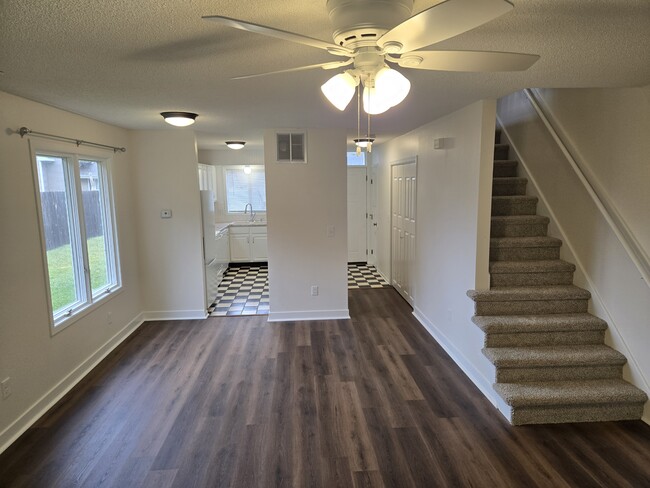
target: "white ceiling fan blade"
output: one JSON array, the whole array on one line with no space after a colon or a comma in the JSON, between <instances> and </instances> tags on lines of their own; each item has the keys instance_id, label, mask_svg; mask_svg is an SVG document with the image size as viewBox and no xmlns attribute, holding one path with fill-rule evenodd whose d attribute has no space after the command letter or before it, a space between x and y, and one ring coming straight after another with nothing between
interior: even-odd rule
<instances>
[{"instance_id":1,"label":"white ceiling fan blade","mask_svg":"<svg viewBox=\"0 0 650 488\"><path fill-rule=\"evenodd\" d=\"M445 0L433 6L406 20L384 34L378 41L378 46L383 47L390 42L392 52L404 53L434 44L468 31L504 14L513 8L512 4L504 0Z\"/></svg>"},{"instance_id":2,"label":"white ceiling fan blade","mask_svg":"<svg viewBox=\"0 0 650 488\"><path fill-rule=\"evenodd\" d=\"M503 52L463 51L413 51L396 60L397 64L403 67L428 70L449 71L480 72L509 71L522 71L527 69L538 60L540 56L528 54Z\"/></svg>"},{"instance_id":3,"label":"white ceiling fan blade","mask_svg":"<svg viewBox=\"0 0 650 488\"><path fill-rule=\"evenodd\" d=\"M321 68L326 70L333 69L345 66L352 64L353 58L346 61L334 62L323 63L281 70L256 74L245 75L231 78L232 80L245 79L259 77L276 74L303 71L312 69Z\"/></svg>"},{"instance_id":4,"label":"white ceiling fan blade","mask_svg":"<svg viewBox=\"0 0 650 488\"><path fill-rule=\"evenodd\" d=\"M202 16L204 20L215 22L219 24L253 33L260 34L304 45L326 50L332 54L337 55L350 55L353 51L332 43L290 32L231 18L220 16Z\"/></svg>"}]
</instances>

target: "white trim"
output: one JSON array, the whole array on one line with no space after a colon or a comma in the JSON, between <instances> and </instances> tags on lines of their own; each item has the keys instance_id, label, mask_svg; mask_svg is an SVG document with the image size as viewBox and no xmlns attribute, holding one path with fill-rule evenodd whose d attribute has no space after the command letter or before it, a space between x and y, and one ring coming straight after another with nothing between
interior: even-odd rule
<instances>
[{"instance_id":1,"label":"white trim","mask_svg":"<svg viewBox=\"0 0 650 488\"><path fill-rule=\"evenodd\" d=\"M144 321L143 315L139 314L112 337L31 406L19 417L0 433L0 454L5 450L73 388L88 374L109 354L133 333L137 330Z\"/></svg>"},{"instance_id":2,"label":"white trim","mask_svg":"<svg viewBox=\"0 0 650 488\"><path fill-rule=\"evenodd\" d=\"M494 406L498 408L498 395L493 388L492 384L467 359L447 338L424 314L418 307L414 307L413 315L434 339L460 368L470 380Z\"/></svg>"},{"instance_id":3,"label":"white trim","mask_svg":"<svg viewBox=\"0 0 650 488\"><path fill-rule=\"evenodd\" d=\"M350 319L349 310L347 309L341 309L343 310L304 311L282 312L270 312L268 316L268 322L285 322L300 321L323 320L345 320Z\"/></svg>"},{"instance_id":4,"label":"white trim","mask_svg":"<svg viewBox=\"0 0 650 488\"><path fill-rule=\"evenodd\" d=\"M206 310L200 309L202 310L181 310L159 311L149 311L141 312L145 321L179 320L189 320L206 319L208 315Z\"/></svg>"},{"instance_id":5,"label":"white trim","mask_svg":"<svg viewBox=\"0 0 650 488\"><path fill-rule=\"evenodd\" d=\"M592 280L560 222L544 194L541 192L540 187L525 162L499 116L497 114L497 120L511 147L514 151L516 156L516 160L522 165L527 174L528 181L533 185L540 200L544 206L561 237L563 244L568 250L575 265L584 277L593 302L597 302L604 315L603 319L608 323L608 330L618 338L618 344L625 350L621 351L626 357L629 367L634 369L635 373L637 373L645 386L635 385L650 395L650 385L642 369L638 364L628 346L623 336L618 329L616 323L599 292L597 287Z\"/></svg>"},{"instance_id":6,"label":"white trim","mask_svg":"<svg viewBox=\"0 0 650 488\"><path fill-rule=\"evenodd\" d=\"M530 89L524 89L523 91L536 113L547 129L589 195L644 279L646 285L650 287L650 263L648 257L634 236L625 220L620 214L616 206L607 193L601 186L592 184L596 179L589 167L578 155L579 153L572 144L565 144L565 140L570 140L566 133L557 129L561 126L552 114L552 112L539 93ZM598 186L598 191L593 187ZM553 124L549 119L553 119ZM559 132L563 132L560 136Z\"/></svg>"}]
</instances>

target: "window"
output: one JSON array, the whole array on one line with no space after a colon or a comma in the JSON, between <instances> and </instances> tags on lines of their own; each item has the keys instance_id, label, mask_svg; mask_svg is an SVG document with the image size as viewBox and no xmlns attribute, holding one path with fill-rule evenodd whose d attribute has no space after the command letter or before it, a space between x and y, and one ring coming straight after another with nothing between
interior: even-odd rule
<instances>
[{"instance_id":1,"label":"window","mask_svg":"<svg viewBox=\"0 0 650 488\"><path fill-rule=\"evenodd\" d=\"M362 152L358 154L354 151L350 152L347 152L347 166L365 166L366 164L365 155L366 157L366 152Z\"/></svg>"},{"instance_id":2,"label":"window","mask_svg":"<svg viewBox=\"0 0 650 488\"><path fill-rule=\"evenodd\" d=\"M78 155L37 152L35 156L39 190L38 194L45 259L47 266L47 286L50 299L53 326L57 327L119 287L119 276L113 220L113 210L107 161Z\"/></svg>"},{"instance_id":3,"label":"window","mask_svg":"<svg viewBox=\"0 0 650 488\"><path fill-rule=\"evenodd\" d=\"M255 212L266 212L265 174L263 166L246 166L240 167L225 168L226 196L226 207L228 213L243 213L247 204L251 204Z\"/></svg>"}]
</instances>

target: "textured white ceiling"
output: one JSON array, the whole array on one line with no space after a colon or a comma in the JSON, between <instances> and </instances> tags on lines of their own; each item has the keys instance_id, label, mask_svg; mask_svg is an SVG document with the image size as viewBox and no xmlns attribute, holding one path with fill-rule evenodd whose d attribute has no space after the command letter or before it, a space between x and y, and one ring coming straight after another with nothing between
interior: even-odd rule
<instances>
[{"instance_id":1,"label":"textured white ceiling","mask_svg":"<svg viewBox=\"0 0 650 488\"><path fill-rule=\"evenodd\" d=\"M166 110L184 110L200 113L195 126L201 148L222 148L226 139L244 139L252 146L261 145L264 127L346 127L352 137L356 132L356 106L353 102L343 114L330 106L318 89L334 72L316 70L244 80L229 80L234 76L338 60L324 51L220 26L200 19L204 15L225 15L331 41L331 31L324 0L245 1L241 0L154 0L95 2L84 0L0 0L0 89L125 128L154 129L165 127L159 112ZM650 81L650 1L644 0L511 0L515 10L487 24L439 44L434 48L511 51L539 54L542 58L527 72L482 74L401 70L412 82L411 93L402 104L373 119L373 130L381 140L400 134L481 98L498 97L524 87L601 87L649 85ZM416 0L414 13L429 7L434 1Z\"/></svg>"}]
</instances>

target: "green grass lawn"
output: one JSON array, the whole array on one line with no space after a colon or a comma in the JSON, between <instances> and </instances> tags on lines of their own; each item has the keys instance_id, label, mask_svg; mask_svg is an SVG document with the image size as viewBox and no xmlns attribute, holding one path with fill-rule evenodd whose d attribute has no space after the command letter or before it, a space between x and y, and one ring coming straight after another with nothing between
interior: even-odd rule
<instances>
[{"instance_id":1,"label":"green grass lawn","mask_svg":"<svg viewBox=\"0 0 650 488\"><path fill-rule=\"evenodd\" d=\"M74 274L72 263L71 245L67 244L51 250L47 251L47 259L50 278L50 285L53 311L55 311L75 301L75 293ZM92 290L99 289L107 284L106 259L103 235L88 240L88 247Z\"/></svg>"}]
</instances>

